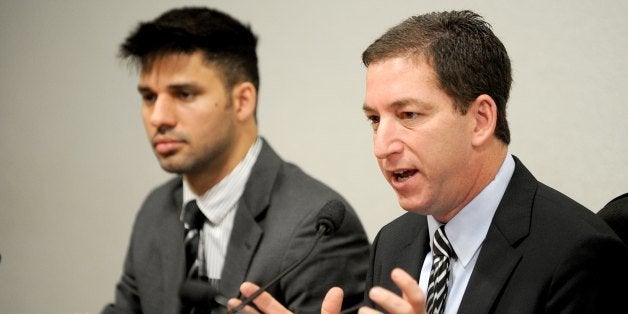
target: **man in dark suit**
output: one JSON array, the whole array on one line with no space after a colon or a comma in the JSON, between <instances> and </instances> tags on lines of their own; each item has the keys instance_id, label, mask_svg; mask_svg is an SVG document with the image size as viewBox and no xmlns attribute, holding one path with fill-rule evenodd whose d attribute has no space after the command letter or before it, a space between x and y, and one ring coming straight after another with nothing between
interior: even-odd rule
<instances>
[{"instance_id":1,"label":"man in dark suit","mask_svg":"<svg viewBox=\"0 0 628 314\"><path fill-rule=\"evenodd\" d=\"M367 48L362 57L367 69L364 111L373 126L374 153L384 176L397 194L400 205L409 212L382 228L373 244L367 284L366 306L359 313L372 313L374 308L391 313L624 313L627 309L628 250L605 224L590 211L561 193L537 181L519 160L508 152L510 134L506 118L506 104L511 83L510 61L504 46L481 16L469 11L424 14L413 17L392 28ZM324 313L337 313L341 289L332 289L323 304ZM263 311L273 312L282 306L267 294L256 301ZM246 283L241 290L248 296L255 287Z\"/></svg>"},{"instance_id":2,"label":"man in dark suit","mask_svg":"<svg viewBox=\"0 0 628 314\"><path fill-rule=\"evenodd\" d=\"M146 199L136 218L122 276L117 286L114 303L105 307L104 313L173 313L195 311L191 304L181 304L179 297L180 286L187 279L200 280L228 297L238 297L240 284L245 280L263 284L282 272L306 253L317 233L317 220L322 209L346 212L333 236L322 237L311 257L269 289L282 303L299 312L317 312L325 292L334 285L341 285L355 296L346 300L359 301L364 290L369 244L362 226L355 213L339 194L306 174L294 165L284 162L258 134L256 112L258 85L256 38L249 28L222 12L205 8L183 8L168 11L153 21L140 24L121 45L121 57L139 66L140 74L138 90L143 99L142 115L147 134L161 167L177 176L153 191ZM196 216L199 220L183 222L189 216Z\"/></svg>"}]
</instances>

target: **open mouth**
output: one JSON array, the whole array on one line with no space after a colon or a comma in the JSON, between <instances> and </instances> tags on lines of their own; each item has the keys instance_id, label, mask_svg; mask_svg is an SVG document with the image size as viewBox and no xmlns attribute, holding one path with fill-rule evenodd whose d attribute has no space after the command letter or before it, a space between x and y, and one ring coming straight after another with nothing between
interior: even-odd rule
<instances>
[{"instance_id":1,"label":"open mouth","mask_svg":"<svg viewBox=\"0 0 628 314\"><path fill-rule=\"evenodd\" d=\"M415 174L417 173L417 170L404 170L402 171L397 171L393 172L393 177L394 181L399 182L403 182L407 180Z\"/></svg>"}]
</instances>

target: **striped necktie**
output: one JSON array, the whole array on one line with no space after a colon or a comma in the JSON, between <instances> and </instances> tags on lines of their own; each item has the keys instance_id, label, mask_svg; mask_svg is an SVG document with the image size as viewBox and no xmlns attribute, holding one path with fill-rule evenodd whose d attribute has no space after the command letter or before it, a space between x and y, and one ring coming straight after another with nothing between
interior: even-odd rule
<instances>
[{"instance_id":1,"label":"striped necktie","mask_svg":"<svg viewBox=\"0 0 628 314\"><path fill-rule=\"evenodd\" d=\"M429 278L427 298L427 314L435 314L444 313L445 306L447 295L449 274L450 258L455 258L455 253L445 233L445 225L441 225L434 234L433 247L432 245L433 262Z\"/></svg>"},{"instance_id":2,"label":"striped necktie","mask_svg":"<svg viewBox=\"0 0 628 314\"><path fill-rule=\"evenodd\" d=\"M185 239L184 241L186 257L186 264L187 278L194 279L205 279L207 275L206 274L205 257L204 257L202 241L200 241L201 235L201 231L206 220L205 216L200 210L195 200L186 203L184 217L184 226L186 230Z\"/></svg>"}]
</instances>

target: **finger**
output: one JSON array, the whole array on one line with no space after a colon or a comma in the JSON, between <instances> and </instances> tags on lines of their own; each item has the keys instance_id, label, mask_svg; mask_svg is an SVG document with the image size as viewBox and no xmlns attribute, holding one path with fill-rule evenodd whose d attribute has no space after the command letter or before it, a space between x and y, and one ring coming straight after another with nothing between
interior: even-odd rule
<instances>
[{"instance_id":1,"label":"finger","mask_svg":"<svg viewBox=\"0 0 628 314\"><path fill-rule=\"evenodd\" d=\"M253 292L257 290L257 286L254 284L250 284L244 285L245 284L241 285L240 289L243 295L247 296L252 294ZM242 300L235 298L233 298L228 301L228 310L231 311L242 303ZM251 314L258 314L259 312L252 307L248 306L246 306L238 313Z\"/></svg>"},{"instance_id":2,"label":"finger","mask_svg":"<svg viewBox=\"0 0 628 314\"><path fill-rule=\"evenodd\" d=\"M364 306L359 308L358 314L380 314L382 313L378 311L368 307Z\"/></svg>"},{"instance_id":3,"label":"finger","mask_svg":"<svg viewBox=\"0 0 628 314\"><path fill-rule=\"evenodd\" d=\"M264 292L257 297L253 302L258 309L263 313L292 313L285 308L282 304L275 299L267 292ZM256 292L259 288L258 286L252 283L248 282L244 282L240 287L240 291L246 298Z\"/></svg>"},{"instance_id":4,"label":"finger","mask_svg":"<svg viewBox=\"0 0 628 314\"><path fill-rule=\"evenodd\" d=\"M256 284L249 282L245 282L241 284L240 288L240 292L246 297L250 296L251 295L260 288Z\"/></svg>"},{"instance_id":5,"label":"finger","mask_svg":"<svg viewBox=\"0 0 628 314\"><path fill-rule=\"evenodd\" d=\"M344 294L342 289L338 287L332 287L327 293L323 301L321 309L321 314L336 314L340 313L342 306L343 296Z\"/></svg>"},{"instance_id":6,"label":"finger","mask_svg":"<svg viewBox=\"0 0 628 314\"><path fill-rule=\"evenodd\" d=\"M376 303L384 309L388 313L407 314L413 313L413 308L410 303L401 297L394 293L383 288L379 287L373 287L369 292L370 299Z\"/></svg>"},{"instance_id":7,"label":"finger","mask_svg":"<svg viewBox=\"0 0 628 314\"><path fill-rule=\"evenodd\" d=\"M228 307L229 313L236 307L240 305L242 302L241 300L236 298L233 298L228 301ZM257 314L260 313L256 311L256 310L249 306L246 306L246 307L239 312L239 313L250 314Z\"/></svg>"},{"instance_id":8,"label":"finger","mask_svg":"<svg viewBox=\"0 0 628 314\"><path fill-rule=\"evenodd\" d=\"M403 270L399 268L395 268L391 273L391 278L395 284L399 287L403 294L403 298L409 302L413 309L413 313L425 313L425 294L419 286L417 282L413 277Z\"/></svg>"}]
</instances>

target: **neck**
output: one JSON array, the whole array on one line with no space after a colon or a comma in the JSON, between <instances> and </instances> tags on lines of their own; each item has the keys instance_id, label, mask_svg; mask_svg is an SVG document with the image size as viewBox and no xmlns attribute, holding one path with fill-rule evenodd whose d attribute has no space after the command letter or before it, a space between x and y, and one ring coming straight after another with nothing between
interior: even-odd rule
<instances>
[{"instance_id":1,"label":"neck","mask_svg":"<svg viewBox=\"0 0 628 314\"><path fill-rule=\"evenodd\" d=\"M212 164L221 166L207 167L194 172L184 174L183 177L188 184L192 192L199 196L204 194L217 184L233 171L238 164L242 161L256 140L257 138L257 131L247 136L244 136L235 143L228 154L225 154L221 160L215 160L211 161Z\"/></svg>"},{"instance_id":2,"label":"neck","mask_svg":"<svg viewBox=\"0 0 628 314\"><path fill-rule=\"evenodd\" d=\"M508 146L504 144L501 141L497 140L482 149L470 162L469 165L476 165L469 174L465 174L471 177L476 178L469 187L464 195L461 203L452 210L445 212L441 215L433 215L434 218L441 223L446 223L454 217L461 210L476 197L494 180L502 165L508 151Z\"/></svg>"}]
</instances>

